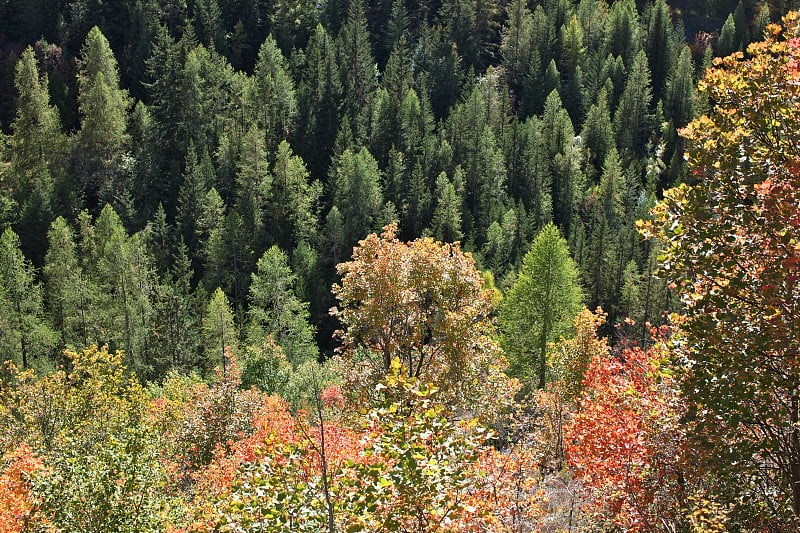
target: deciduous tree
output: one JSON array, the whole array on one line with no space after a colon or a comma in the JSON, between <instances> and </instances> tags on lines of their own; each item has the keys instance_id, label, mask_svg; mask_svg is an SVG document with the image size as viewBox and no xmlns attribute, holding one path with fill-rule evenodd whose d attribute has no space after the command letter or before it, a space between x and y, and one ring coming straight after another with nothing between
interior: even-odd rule
<instances>
[{"instance_id":1,"label":"deciduous tree","mask_svg":"<svg viewBox=\"0 0 800 533\"><path fill-rule=\"evenodd\" d=\"M442 244L425 237L405 244L396 238L396 225L385 226L382 236L370 235L354 249L353 260L339 265L337 269L342 276L341 284L334 285L333 291L339 301L339 307L331 310L346 329L338 333L343 342L340 352L342 366L359 395L369 395L390 369L393 359L398 358L408 375L439 386L453 408L467 407L480 410L489 408L502 395L508 395L515 387L502 373L506 364L498 346L491 336L494 331L490 316L493 296L483 289L483 281L470 254L462 252L458 244Z\"/></svg>"},{"instance_id":2,"label":"deciduous tree","mask_svg":"<svg viewBox=\"0 0 800 533\"><path fill-rule=\"evenodd\" d=\"M689 171L695 185L684 184L666 193L664 201L656 209L656 228L665 242L663 271L676 287L685 305L685 318L679 322L687 338L680 351L686 370L681 386L690 406L691 437L697 454L720 480L720 495L734 506L735 515L745 529L796 529L800 515L800 418L798 328L800 321L800 260L797 243L800 238L800 220L797 209L800 204L800 114L796 103L799 93L797 14L787 15L784 28L771 24L767 41L749 46L747 61L740 53L717 60L700 87L713 105L708 115L695 120L680 133L687 138ZM645 226L649 234L657 233L653 226Z\"/></svg>"}]
</instances>

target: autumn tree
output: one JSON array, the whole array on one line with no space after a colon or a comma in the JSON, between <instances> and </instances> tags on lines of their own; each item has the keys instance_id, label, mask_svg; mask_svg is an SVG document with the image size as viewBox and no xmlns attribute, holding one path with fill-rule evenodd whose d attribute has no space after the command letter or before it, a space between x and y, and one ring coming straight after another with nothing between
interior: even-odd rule
<instances>
[{"instance_id":1,"label":"autumn tree","mask_svg":"<svg viewBox=\"0 0 800 533\"><path fill-rule=\"evenodd\" d=\"M489 315L492 310L492 295L483 289L483 280L470 254L462 252L458 244L440 244L426 237L407 243L397 240L395 225L387 225L381 237L371 234L354 249L353 259L337 266L343 280L332 288L340 306L331 310L345 328L337 334L343 342L339 356L358 394L368 394L389 370L393 360L397 357L409 376L432 383L441 388L455 409L467 398L473 408L484 409L489 394L506 394L514 387L504 376L505 360L492 336L494 329ZM496 403L498 395L490 403Z\"/></svg>"},{"instance_id":2,"label":"autumn tree","mask_svg":"<svg viewBox=\"0 0 800 533\"><path fill-rule=\"evenodd\" d=\"M733 507L737 519L745 529L771 528L796 529L800 512L800 398L798 394L798 295L800 219L796 215L800 197L798 135L800 119L797 103L798 81L797 13L784 18L785 27L770 25L767 41L749 46L747 61L739 53L717 61L699 87L713 105L707 115L695 120L681 132L688 142L688 163L692 181L667 192L655 212L657 224L645 227L648 234L659 233L665 243L662 272L675 284L685 306L685 317L679 322L686 337L680 351L686 371L681 387L688 401L691 438L698 455L718 478L720 496Z\"/></svg>"},{"instance_id":3,"label":"autumn tree","mask_svg":"<svg viewBox=\"0 0 800 533\"><path fill-rule=\"evenodd\" d=\"M607 350L595 351L587 367L578 411L565 426L567 460L590 492L591 507L588 511L596 523L628 531L653 531L668 523L674 527L683 523L682 508L689 507L688 496L699 489L698 478L694 478L685 462L685 429L680 423L684 410L675 377L661 366L670 359L666 343L647 350L635 346L617 355Z\"/></svg>"}]
</instances>

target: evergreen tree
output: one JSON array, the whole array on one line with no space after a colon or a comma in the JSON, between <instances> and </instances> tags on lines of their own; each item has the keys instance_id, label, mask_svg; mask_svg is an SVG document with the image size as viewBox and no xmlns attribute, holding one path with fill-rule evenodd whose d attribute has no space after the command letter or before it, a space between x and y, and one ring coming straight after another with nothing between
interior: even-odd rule
<instances>
[{"instance_id":1,"label":"evergreen tree","mask_svg":"<svg viewBox=\"0 0 800 533\"><path fill-rule=\"evenodd\" d=\"M187 248L181 241L178 246L175 261L161 283L157 285L153 300L154 314L153 336L155 345L154 350L158 364L152 374L155 379L160 379L171 368L187 372L204 368L204 362L201 358L201 340L200 307L190 285L193 274Z\"/></svg>"},{"instance_id":2,"label":"evergreen tree","mask_svg":"<svg viewBox=\"0 0 800 533\"><path fill-rule=\"evenodd\" d=\"M507 8L507 24L503 31L501 51L509 88L513 93L521 94L524 76L528 68L533 50L533 44L531 34L532 14L524 0L514 0Z\"/></svg>"},{"instance_id":3,"label":"evergreen tree","mask_svg":"<svg viewBox=\"0 0 800 533\"><path fill-rule=\"evenodd\" d=\"M288 71L285 59L274 39L270 36L265 40L260 49L254 73L253 93L250 97L252 113L256 117L259 127L263 129L266 135L266 146L268 153L274 151L281 140L286 140L293 129L297 107L294 83Z\"/></svg>"},{"instance_id":4,"label":"evergreen tree","mask_svg":"<svg viewBox=\"0 0 800 533\"><path fill-rule=\"evenodd\" d=\"M121 220L108 203L103 209L95 224L94 244L96 251L96 282L101 292L98 304L102 311L100 324L101 328L99 343L107 343L111 346L125 351L130 366L144 379L151 379L156 365L151 336L153 315L152 300L155 287L155 278L152 259L148 253L143 234L128 237Z\"/></svg>"},{"instance_id":5,"label":"evergreen tree","mask_svg":"<svg viewBox=\"0 0 800 533\"><path fill-rule=\"evenodd\" d=\"M315 179L322 179L331 161L331 154L336 134L339 129L339 110L341 95L341 84L333 41L321 25L317 25L305 50L305 64L302 70L298 87L298 138L295 146L303 159L308 163L311 174Z\"/></svg>"},{"instance_id":6,"label":"evergreen tree","mask_svg":"<svg viewBox=\"0 0 800 533\"><path fill-rule=\"evenodd\" d=\"M207 372L216 367L221 367L224 375L227 369L227 349L235 355L238 351L238 336L230 303L222 289L217 288L213 293L207 306L202 322L202 334L205 358L204 368Z\"/></svg>"},{"instance_id":7,"label":"evergreen tree","mask_svg":"<svg viewBox=\"0 0 800 533\"><path fill-rule=\"evenodd\" d=\"M615 57L621 57L626 68L630 69L637 54L641 47L640 39L638 14L634 0L620 0L612 3L606 22L604 49L607 53Z\"/></svg>"},{"instance_id":8,"label":"evergreen tree","mask_svg":"<svg viewBox=\"0 0 800 533\"><path fill-rule=\"evenodd\" d=\"M213 48L220 52L224 51L226 47L225 40L225 33L221 18L221 11L217 0L194 0L192 19L194 29L198 39L204 45L209 48Z\"/></svg>"},{"instance_id":9,"label":"evergreen tree","mask_svg":"<svg viewBox=\"0 0 800 533\"><path fill-rule=\"evenodd\" d=\"M308 304L299 300L294 288L297 278L289 266L286 254L275 245L265 252L259 260L250 285L248 315L249 319L248 342L252 345L259 345L270 335L281 347L290 363L296 366L305 361L315 360L317 356L317 348L314 342L314 331L308 322L309 317Z\"/></svg>"},{"instance_id":10,"label":"evergreen tree","mask_svg":"<svg viewBox=\"0 0 800 533\"><path fill-rule=\"evenodd\" d=\"M15 358L15 354L19 354L23 368L28 368L32 358L48 353L57 343L56 335L44 321L41 288L35 279L35 274L32 264L24 257L20 245L19 237L10 229L6 229L0 236L0 302L3 312L0 317L0 352Z\"/></svg>"},{"instance_id":11,"label":"evergreen tree","mask_svg":"<svg viewBox=\"0 0 800 533\"><path fill-rule=\"evenodd\" d=\"M616 148L612 147L605 159L603 166L603 172L595 195L609 226L614 230L618 228L625 214L625 203L626 183L619 156L617 152Z\"/></svg>"},{"instance_id":12,"label":"evergreen tree","mask_svg":"<svg viewBox=\"0 0 800 533\"><path fill-rule=\"evenodd\" d=\"M438 241L447 242L451 242L460 241L463 236L461 229L461 200L452 182L447 177L443 171L437 178L436 187L436 192L437 200L432 222L432 231L433 235Z\"/></svg>"},{"instance_id":13,"label":"evergreen tree","mask_svg":"<svg viewBox=\"0 0 800 533\"><path fill-rule=\"evenodd\" d=\"M309 174L304 162L299 156L293 154L289 144L282 140L278 147L272 172L273 177L272 190L268 211L271 221L271 233L282 246L293 246L302 241L311 241L316 237L317 227L316 205L321 193L321 187L318 182L309 183Z\"/></svg>"},{"instance_id":14,"label":"evergreen tree","mask_svg":"<svg viewBox=\"0 0 800 533\"><path fill-rule=\"evenodd\" d=\"M590 107L581 134L581 139L587 155L586 162L587 173L591 179L599 175L602 165L610 149L614 147L615 142L606 88L603 88L595 104Z\"/></svg>"},{"instance_id":15,"label":"evergreen tree","mask_svg":"<svg viewBox=\"0 0 800 533\"><path fill-rule=\"evenodd\" d=\"M129 131L132 150L131 154L133 158L131 195L137 216L132 224L136 227L141 227L151 216L159 202L163 198L158 177L158 155L160 150L157 144L157 129L149 109L146 105L138 101L134 108L129 121Z\"/></svg>"},{"instance_id":16,"label":"evergreen tree","mask_svg":"<svg viewBox=\"0 0 800 533\"><path fill-rule=\"evenodd\" d=\"M614 115L614 126L618 148L622 156L629 159L642 156L653 129L653 116L651 112L652 92L646 54L642 51L637 54L618 106Z\"/></svg>"},{"instance_id":17,"label":"evergreen tree","mask_svg":"<svg viewBox=\"0 0 800 533\"><path fill-rule=\"evenodd\" d=\"M242 218L246 230L250 235L251 241L257 247L265 247L267 240L264 226L265 222L267 202L270 197L273 178L269 172L269 168L263 130L253 125L243 137L241 150L237 164L236 183L236 211Z\"/></svg>"},{"instance_id":18,"label":"evergreen tree","mask_svg":"<svg viewBox=\"0 0 800 533\"><path fill-rule=\"evenodd\" d=\"M318 22L319 12L316 1L310 0L279 0L273 4L270 16L270 24L271 32L281 50L286 54L293 50L305 49L310 36Z\"/></svg>"},{"instance_id":19,"label":"evergreen tree","mask_svg":"<svg viewBox=\"0 0 800 533\"><path fill-rule=\"evenodd\" d=\"M539 388L545 387L547 363L546 356L548 342L557 340L571 331L573 319L581 307L583 296L578 280L578 271L569 254L566 241L561 237L557 228L551 224L545 227L535 239L525 257L520 271L513 286L508 292L500 309L500 321L503 332L502 342L513 368L519 375L536 383Z\"/></svg>"},{"instance_id":20,"label":"evergreen tree","mask_svg":"<svg viewBox=\"0 0 800 533\"><path fill-rule=\"evenodd\" d=\"M729 55L738 49L738 44L736 40L737 30L734 19L733 14L729 14L722 27L716 47L716 55L724 57Z\"/></svg>"},{"instance_id":21,"label":"evergreen tree","mask_svg":"<svg viewBox=\"0 0 800 533\"><path fill-rule=\"evenodd\" d=\"M45 282L45 300L50 322L60 335L60 349L76 349L85 345L88 337L85 326L83 301L85 300L83 274L77 255L77 250L73 232L64 218L58 217L53 222L48 233L48 249L45 258L43 271Z\"/></svg>"},{"instance_id":22,"label":"evergreen tree","mask_svg":"<svg viewBox=\"0 0 800 533\"><path fill-rule=\"evenodd\" d=\"M365 147L355 153L347 148L338 159L336 167L333 195L333 203L337 206L343 220L344 245L349 247L378 227L383 200L380 185L380 172L376 161Z\"/></svg>"},{"instance_id":23,"label":"evergreen tree","mask_svg":"<svg viewBox=\"0 0 800 533\"><path fill-rule=\"evenodd\" d=\"M740 0L736 8L733 13L735 30L735 36L734 41L738 50L745 50L750 41L750 37L748 29L748 20L746 11L744 1Z\"/></svg>"},{"instance_id":24,"label":"evergreen tree","mask_svg":"<svg viewBox=\"0 0 800 533\"><path fill-rule=\"evenodd\" d=\"M376 85L376 64L372 55L363 4L360 0L352 0L350 4L347 19L338 35L338 55L340 68L343 104L343 112L350 120L357 142L361 142L366 136L367 110Z\"/></svg>"},{"instance_id":25,"label":"evergreen tree","mask_svg":"<svg viewBox=\"0 0 800 533\"><path fill-rule=\"evenodd\" d=\"M33 49L28 47L23 53L15 69L14 84L18 92L16 117L12 125L13 134L9 141L10 164L7 184L11 191L6 201L8 211L16 210L15 219L23 247L27 254L40 264L46 249L45 239L50 220L56 211L67 211L73 202L63 201L71 194L66 190L69 184L59 183L63 178L63 157L66 146L66 140L62 133L58 113L50 104L46 78L41 78ZM63 190L60 200L55 196L57 188Z\"/></svg>"},{"instance_id":26,"label":"evergreen tree","mask_svg":"<svg viewBox=\"0 0 800 533\"><path fill-rule=\"evenodd\" d=\"M676 67L671 73L667 81L667 86L665 104L665 113L676 128L684 128L695 115L696 107L696 101L693 78L694 67L692 62L691 51L688 47L683 47L677 61Z\"/></svg>"},{"instance_id":27,"label":"evergreen tree","mask_svg":"<svg viewBox=\"0 0 800 533\"><path fill-rule=\"evenodd\" d=\"M648 25L645 41L645 49L649 62L649 66L652 77L652 82L654 98L657 101L664 97L668 76L674 65L675 59L672 54L674 50L671 44L671 21L668 7L665 0L656 0L654 4L650 7Z\"/></svg>"},{"instance_id":28,"label":"evergreen tree","mask_svg":"<svg viewBox=\"0 0 800 533\"><path fill-rule=\"evenodd\" d=\"M79 109L82 117L80 130L73 153L73 164L85 188L87 204L96 211L101 203L110 203L128 218L132 218L133 210L131 194L132 166L128 152L130 141L127 131L127 115L130 104L130 98L124 89L120 89L117 63L107 39L98 28L94 27L89 33L81 51L78 79L79 91Z\"/></svg>"},{"instance_id":29,"label":"evergreen tree","mask_svg":"<svg viewBox=\"0 0 800 533\"><path fill-rule=\"evenodd\" d=\"M561 28L559 33L558 46L559 71L563 74L561 95L565 108L576 123L583 118L582 102L582 64L585 56L583 31L577 17L573 15Z\"/></svg>"},{"instance_id":30,"label":"evergreen tree","mask_svg":"<svg viewBox=\"0 0 800 533\"><path fill-rule=\"evenodd\" d=\"M210 187L215 181L214 169L208 152L204 150L199 159L193 143L188 148L184 174L178 197L176 220L177 228L182 240L187 247L190 257L195 259L193 263L194 269L200 265L196 261L199 256L200 245L198 241L199 231L199 220L204 199Z\"/></svg>"}]
</instances>

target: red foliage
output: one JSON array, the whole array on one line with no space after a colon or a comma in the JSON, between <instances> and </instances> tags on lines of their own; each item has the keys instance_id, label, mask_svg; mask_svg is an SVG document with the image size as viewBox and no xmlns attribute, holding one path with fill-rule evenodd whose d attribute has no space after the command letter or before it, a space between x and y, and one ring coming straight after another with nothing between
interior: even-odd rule
<instances>
[{"instance_id":1,"label":"red foliage","mask_svg":"<svg viewBox=\"0 0 800 533\"><path fill-rule=\"evenodd\" d=\"M645 351L638 347L627 348L618 355L595 356L587 369L579 411L566 427L567 459L589 491L599 517L610 517L614 525L628 531L648 531L657 529L658 520L679 508L674 499L683 500L685 487L679 461L684 438L678 421L683 410L673 379L660 371L658 362L665 354L663 344Z\"/></svg>"},{"instance_id":2,"label":"red foliage","mask_svg":"<svg viewBox=\"0 0 800 533\"><path fill-rule=\"evenodd\" d=\"M0 472L0 533L16 533L24 530L34 507L34 501L29 483L29 477L42 468L42 462L24 442L4 458L4 467Z\"/></svg>"}]
</instances>

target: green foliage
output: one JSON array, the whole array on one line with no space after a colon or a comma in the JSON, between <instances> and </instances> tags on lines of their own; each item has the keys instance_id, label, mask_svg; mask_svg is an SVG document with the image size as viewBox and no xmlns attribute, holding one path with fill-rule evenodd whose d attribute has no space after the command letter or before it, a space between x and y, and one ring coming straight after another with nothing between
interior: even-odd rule
<instances>
[{"instance_id":1,"label":"green foliage","mask_svg":"<svg viewBox=\"0 0 800 533\"><path fill-rule=\"evenodd\" d=\"M203 367L207 371L220 366L224 375L226 369L227 359L226 354L229 349L235 354L238 350L238 334L236 329L230 304L225 294L221 289L217 288L212 295L202 321L202 331L205 349L205 358Z\"/></svg>"},{"instance_id":2,"label":"green foliage","mask_svg":"<svg viewBox=\"0 0 800 533\"><path fill-rule=\"evenodd\" d=\"M506 294L500 309L500 322L503 333L502 341L506 352L509 356L514 372L531 384L537 383L539 388L545 387L547 376L547 345L570 333L573 319L581 307L583 298L576 266L569 254L566 242L553 225L549 224L540 233L534 241L529 252L525 256L521 269L512 288Z\"/></svg>"},{"instance_id":3,"label":"green foliage","mask_svg":"<svg viewBox=\"0 0 800 533\"><path fill-rule=\"evenodd\" d=\"M383 201L380 183L380 172L376 161L365 147L356 152L346 149L339 157L336 163L336 172L334 180L333 202L340 212L343 219L343 225L341 229L344 235L344 245L348 247L353 245L370 231L376 230L380 222L379 216Z\"/></svg>"},{"instance_id":4,"label":"green foliage","mask_svg":"<svg viewBox=\"0 0 800 533\"><path fill-rule=\"evenodd\" d=\"M295 367L307 360L316 360L318 353L317 348L313 341L314 331L309 324L308 304L299 300L294 289L296 278L289 265L287 255L276 246L272 246L258 261L257 272L252 275L249 296L249 317L248 342L259 346L269 335L281 347L288 361Z\"/></svg>"},{"instance_id":5,"label":"green foliage","mask_svg":"<svg viewBox=\"0 0 800 533\"><path fill-rule=\"evenodd\" d=\"M15 354L19 354L23 368L27 368L32 358L47 354L56 344L55 334L44 321L41 288L36 281L32 265L23 256L18 236L11 229L6 229L0 236L0 306L4 310L0 319L0 352L4 357L16 359Z\"/></svg>"}]
</instances>

